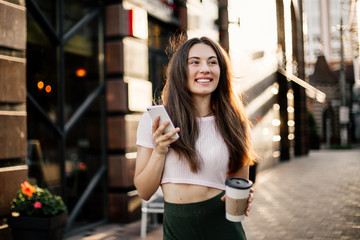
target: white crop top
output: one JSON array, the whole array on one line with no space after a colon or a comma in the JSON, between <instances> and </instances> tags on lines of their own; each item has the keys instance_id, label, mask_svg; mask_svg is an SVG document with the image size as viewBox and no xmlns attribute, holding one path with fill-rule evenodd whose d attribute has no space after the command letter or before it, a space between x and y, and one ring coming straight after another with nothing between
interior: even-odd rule
<instances>
[{"instance_id":1,"label":"white crop top","mask_svg":"<svg viewBox=\"0 0 360 240\"><path fill-rule=\"evenodd\" d=\"M185 159L181 160L174 150L170 148L166 156L165 164L161 184L166 183L178 183L200 185L225 190L225 184L226 174L228 170L229 156L228 149L223 139L217 129L214 116L197 118L199 125L199 136L196 142L195 147L200 157L201 161L200 169L198 173L193 173ZM152 135L152 121L149 114L145 112L140 119L137 131L137 145L149 148L154 148L155 146Z\"/></svg>"}]
</instances>

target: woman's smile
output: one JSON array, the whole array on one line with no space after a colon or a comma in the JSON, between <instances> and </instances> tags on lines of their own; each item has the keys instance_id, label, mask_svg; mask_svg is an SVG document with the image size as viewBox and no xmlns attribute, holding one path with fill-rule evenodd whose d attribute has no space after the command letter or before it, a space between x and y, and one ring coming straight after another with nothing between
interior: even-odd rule
<instances>
[{"instance_id":1,"label":"woman's smile","mask_svg":"<svg viewBox=\"0 0 360 240\"><path fill-rule=\"evenodd\" d=\"M210 78L198 78L200 79L196 79L195 81L201 84L205 83L209 83L213 80Z\"/></svg>"}]
</instances>

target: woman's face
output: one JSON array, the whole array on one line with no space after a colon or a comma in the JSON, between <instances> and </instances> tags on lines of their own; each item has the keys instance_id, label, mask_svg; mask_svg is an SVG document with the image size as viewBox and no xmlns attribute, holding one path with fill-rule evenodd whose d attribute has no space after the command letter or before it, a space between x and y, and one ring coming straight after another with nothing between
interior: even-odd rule
<instances>
[{"instance_id":1,"label":"woman's face","mask_svg":"<svg viewBox=\"0 0 360 240\"><path fill-rule=\"evenodd\" d=\"M218 60L217 56L215 52L208 44L199 43L194 45L189 49L188 58L188 75L187 86L190 92L194 95L204 96L209 95L217 88L219 81L220 73L220 69Z\"/></svg>"}]
</instances>

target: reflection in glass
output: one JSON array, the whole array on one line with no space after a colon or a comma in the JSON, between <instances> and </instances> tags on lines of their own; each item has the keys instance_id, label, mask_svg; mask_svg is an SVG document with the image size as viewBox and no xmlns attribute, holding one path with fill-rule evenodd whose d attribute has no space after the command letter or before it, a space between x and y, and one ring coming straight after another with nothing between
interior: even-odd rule
<instances>
[{"instance_id":1,"label":"reflection in glass","mask_svg":"<svg viewBox=\"0 0 360 240\"><path fill-rule=\"evenodd\" d=\"M55 8L56 10L56 5L57 1L41 0L35 0L35 2L47 19L55 29L56 25L56 14Z\"/></svg>"},{"instance_id":2,"label":"reflection in glass","mask_svg":"<svg viewBox=\"0 0 360 240\"><path fill-rule=\"evenodd\" d=\"M77 109L91 92L99 85L99 65L97 57L99 53L98 48L98 34L97 18L96 18L88 25L87 25L78 32L68 41L64 47L65 53L65 90L66 94L65 101L66 105L65 112L65 120L68 121Z\"/></svg>"},{"instance_id":3,"label":"reflection in glass","mask_svg":"<svg viewBox=\"0 0 360 240\"><path fill-rule=\"evenodd\" d=\"M61 194L61 184L60 147L60 143L58 134L54 130L42 116L34 106L30 102L27 106L28 136L29 141L28 144L28 157L27 162L29 169L28 173L30 181L40 187L47 188L53 193L58 195Z\"/></svg>"},{"instance_id":4,"label":"reflection in glass","mask_svg":"<svg viewBox=\"0 0 360 240\"><path fill-rule=\"evenodd\" d=\"M91 180L103 164L101 146L102 137L101 136L101 123L99 117L101 108L100 101L96 101L90 108L78 121L68 134L66 144L66 172L66 178L68 202L68 207L71 211ZM77 222L82 222L96 219L98 220L104 217L104 210L100 207L104 205L102 184L100 184L88 199L77 218Z\"/></svg>"},{"instance_id":5,"label":"reflection in glass","mask_svg":"<svg viewBox=\"0 0 360 240\"><path fill-rule=\"evenodd\" d=\"M55 123L58 119L56 111L57 111L56 107L58 100L57 95L58 73L58 69L56 59L56 46L52 44L35 20L29 15L27 22L27 30L28 28L27 37L27 90L36 101ZM48 90L50 86L51 91Z\"/></svg>"},{"instance_id":6,"label":"reflection in glass","mask_svg":"<svg viewBox=\"0 0 360 240\"><path fill-rule=\"evenodd\" d=\"M93 9L98 6L101 2L102 1L92 0L86 0L78 1L68 0L64 0L64 32L68 31L72 27L81 19Z\"/></svg>"},{"instance_id":7,"label":"reflection in glass","mask_svg":"<svg viewBox=\"0 0 360 240\"><path fill-rule=\"evenodd\" d=\"M28 136L29 141L28 146L28 164L29 170L28 174L31 181L41 187L47 188L52 192L56 194L61 194L61 158L60 150L61 148L59 136L54 127L58 120L58 97L56 92L58 81L58 71L56 59L56 46L52 44L37 22L28 14L27 25L27 90L33 100L28 100L27 105L27 114ZM41 110L45 116L40 113ZM40 108L36 107L37 104Z\"/></svg>"},{"instance_id":8,"label":"reflection in glass","mask_svg":"<svg viewBox=\"0 0 360 240\"><path fill-rule=\"evenodd\" d=\"M155 49L163 50L163 51L168 47L170 38L173 37L173 32L175 32L175 30L170 24L166 25L154 18L150 17L149 16L148 27L148 46Z\"/></svg>"}]
</instances>

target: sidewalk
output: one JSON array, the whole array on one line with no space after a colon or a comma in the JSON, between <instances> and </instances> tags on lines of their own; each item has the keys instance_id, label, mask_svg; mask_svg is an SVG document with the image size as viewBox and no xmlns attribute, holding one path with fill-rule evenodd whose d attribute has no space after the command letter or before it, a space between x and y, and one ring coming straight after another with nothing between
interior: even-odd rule
<instances>
[{"instance_id":1,"label":"sidewalk","mask_svg":"<svg viewBox=\"0 0 360 240\"><path fill-rule=\"evenodd\" d=\"M355 150L327 150L313 151L306 157L295 158L274 168L261 172L255 186L255 195L254 206L249 218L244 221L244 226L249 240L276 239L290 239L294 240L307 239L360 239L360 149Z\"/></svg>"},{"instance_id":2,"label":"sidewalk","mask_svg":"<svg viewBox=\"0 0 360 240\"><path fill-rule=\"evenodd\" d=\"M309 155L305 157L294 158L275 167L258 173L255 185L255 197L253 206L249 217L242 223L247 234L248 240L296 240L315 239L319 240L340 239L360 239L360 149L354 150L327 150L311 151ZM88 240L140 240L140 221L126 225L114 224L108 224L97 228L92 231L68 238L65 240L75 240L79 239ZM162 227L149 225L148 234L146 240L162 239Z\"/></svg>"}]
</instances>

